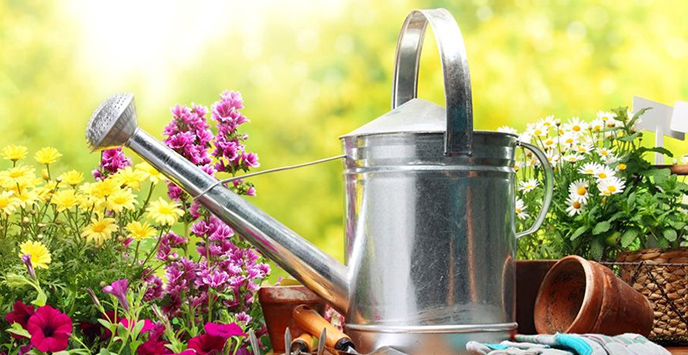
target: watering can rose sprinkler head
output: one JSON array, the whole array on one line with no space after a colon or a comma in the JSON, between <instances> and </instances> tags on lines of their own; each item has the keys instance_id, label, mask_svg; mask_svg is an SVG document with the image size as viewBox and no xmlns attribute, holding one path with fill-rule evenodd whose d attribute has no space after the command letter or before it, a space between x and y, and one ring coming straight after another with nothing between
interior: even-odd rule
<instances>
[{"instance_id":1,"label":"watering can rose sprinkler head","mask_svg":"<svg viewBox=\"0 0 688 355\"><path fill-rule=\"evenodd\" d=\"M137 126L137 120L133 94L118 94L109 98L96 109L89 121L86 132L87 143L92 151L121 146L127 146L189 194L210 211L230 226L255 247L307 287L330 303L337 310L345 314L348 307L348 283L347 268L335 259L321 251L312 244L238 195L220 185L217 180Z\"/></svg>"}]
</instances>

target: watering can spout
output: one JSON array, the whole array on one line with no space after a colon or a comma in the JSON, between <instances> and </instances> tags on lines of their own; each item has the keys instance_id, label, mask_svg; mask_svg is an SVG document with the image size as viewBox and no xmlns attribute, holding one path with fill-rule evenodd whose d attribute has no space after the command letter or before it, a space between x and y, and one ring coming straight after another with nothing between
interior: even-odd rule
<instances>
[{"instance_id":1,"label":"watering can spout","mask_svg":"<svg viewBox=\"0 0 688 355\"><path fill-rule=\"evenodd\" d=\"M340 312L346 314L348 306L348 288L347 267L323 252L275 219L251 204L235 193L217 184L217 180L163 144L146 132L137 127L133 94L120 94L109 98L94 113L89 122L87 129L87 140L92 150L104 149L116 146L127 146L193 197L202 205L230 226L266 256L273 261L315 293L324 299Z\"/></svg>"}]
</instances>

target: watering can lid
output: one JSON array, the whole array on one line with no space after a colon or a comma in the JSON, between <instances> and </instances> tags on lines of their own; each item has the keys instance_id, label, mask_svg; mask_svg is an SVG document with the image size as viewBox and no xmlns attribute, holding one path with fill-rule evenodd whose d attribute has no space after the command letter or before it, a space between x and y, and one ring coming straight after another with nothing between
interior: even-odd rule
<instances>
[{"instance_id":1,"label":"watering can lid","mask_svg":"<svg viewBox=\"0 0 688 355\"><path fill-rule=\"evenodd\" d=\"M347 134L340 137L341 138L371 135L393 133L444 133L447 127L446 118L446 112L445 108L437 104L421 99L415 98L404 103L393 110L370 122Z\"/></svg>"}]
</instances>

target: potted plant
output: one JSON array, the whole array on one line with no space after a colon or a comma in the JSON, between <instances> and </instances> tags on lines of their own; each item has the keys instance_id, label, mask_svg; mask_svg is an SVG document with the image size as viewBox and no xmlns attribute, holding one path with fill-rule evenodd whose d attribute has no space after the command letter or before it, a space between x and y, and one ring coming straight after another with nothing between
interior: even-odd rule
<instances>
[{"instance_id":1,"label":"potted plant","mask_svg":"<svg viewBox=\"0 0 688 355\"><path fill-rule=\"evenodd\" d=\"M520 139L538 146L545 151L554 171L555 181L553 202L546 220L539 232L520 239L518 253L520 259L557 259L567 255L578 255L592 260L633 262L639 260L655 263L688 262L688 249L681 249L688 236L688 216L683 208L682 199L688 191L688 186L666 167L654 166L644 158L648 153L655 152L672 157L671 152L661 147L646 147L642 145L642 133L635 128L645 110L632 114L624 107L608 112L599 112L595 120L587 122L575 117L565 122L549 117L527 126L526 131L520 135ZM532 224L534 217L529 212L538 210L543 192L541 180L542 173L537 161L526 151L521 151L517 162L517 187L516 216L518 228L525 228ZM636 265L627 265L621 275L628 281L646 281L631 269ZM635 287L649 297L653 293L638 283ZM507 127L501 127L500 131L517 132ZM659 289L663 285L656 283L649 288Z\"/></svg>"}]
</instances>

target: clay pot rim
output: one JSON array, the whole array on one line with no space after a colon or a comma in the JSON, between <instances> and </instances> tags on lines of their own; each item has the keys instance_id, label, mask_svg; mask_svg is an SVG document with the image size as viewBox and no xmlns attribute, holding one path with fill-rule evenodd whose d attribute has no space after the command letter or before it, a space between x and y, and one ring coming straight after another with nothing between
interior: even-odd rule
<instances>
[{"instance_id":1,"label":"clay pot rim","mask_svg":"<svg viewBox=\"0 0 688 355\"><path fill-rule=\"evenodd\" d=\"M534 318L536 329L540 334L548 332L544 323L545 318L541 313L544 311L541 302L548 300L543 295L546 290L550 288L558 269L565 265L576 264L583 269L585 276L585 289L584 296L579 310L575 318L564 332L567 333L578 333L585 332L593 326L595 319L585 319L586 315L593 314L597 314L602 306L602 296L604 284L597 284L593 276L593 265L585 259L576 255L570 255L561 259L555 264L552 267L545 276L536 298Z\"/></svg>"},{"instance_id":2,"label":"clay pot rim","mask_svg":"<svg viewBox=\"0 0 688 355\"><path fill-rule=\"evenodd\" d=\"M258 298L261 303L272 303L291 304L314 303L322 302L323 300L306 287L302 285L284 285L282 286L276 285L270 286L261 286L258 292ZM276 292L277 290L281 291L278 295Z\"/></svg>"}]
</instances>

